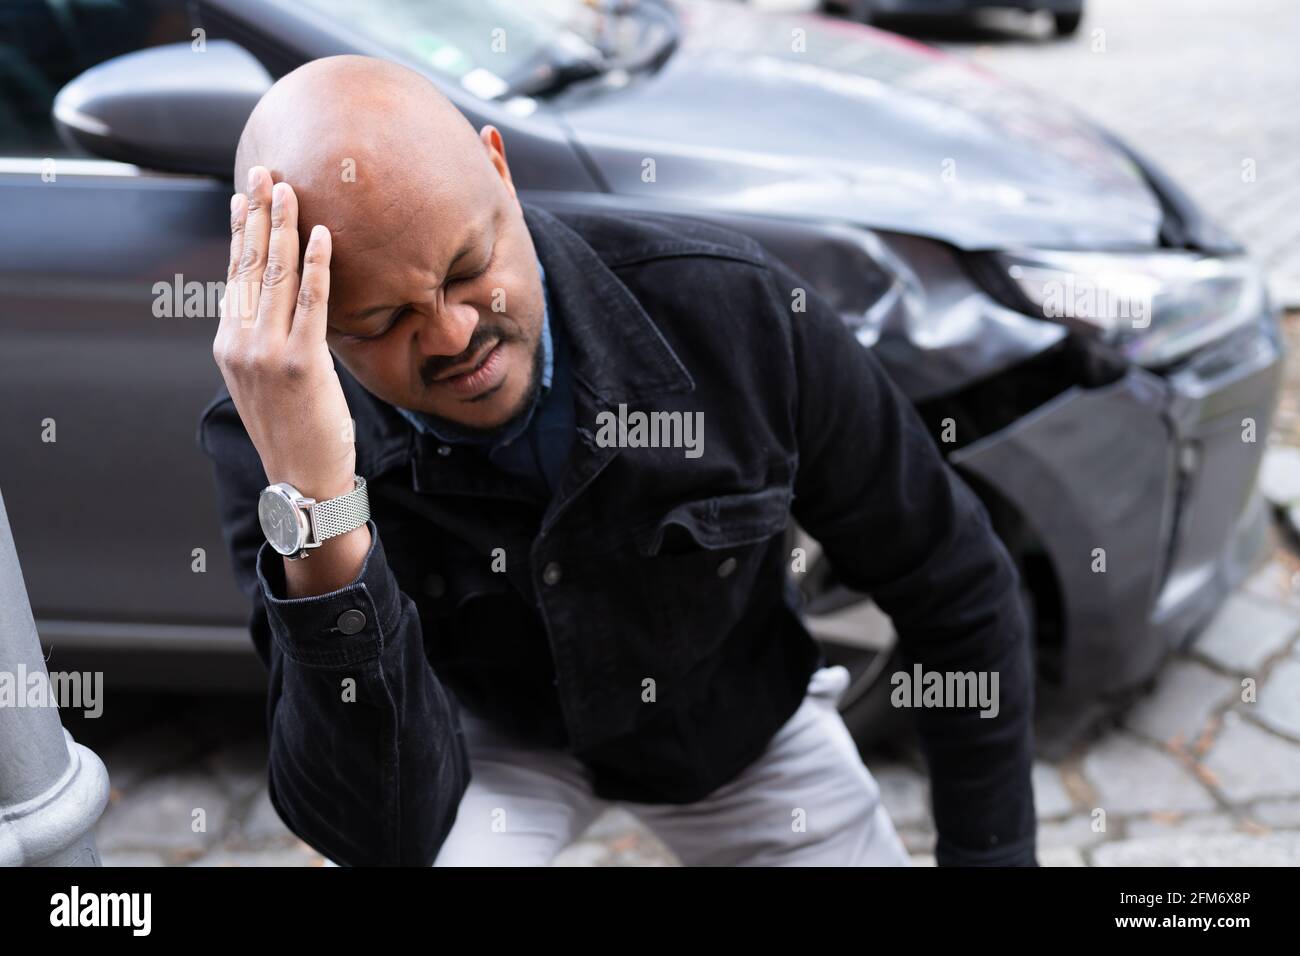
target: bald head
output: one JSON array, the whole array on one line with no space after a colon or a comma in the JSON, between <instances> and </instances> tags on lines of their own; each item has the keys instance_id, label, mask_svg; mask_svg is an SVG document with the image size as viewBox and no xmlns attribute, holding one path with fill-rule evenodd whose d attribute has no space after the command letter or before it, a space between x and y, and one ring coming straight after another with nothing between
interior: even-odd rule
<instances>
[{"instance_id":1,"label":"bald head","mask_svg":"<svg viewBox=\"0 0 1300 956\"><path fill-rule=\"evenodd\" d=\"M262 204L272 199L271 183L286 182L292 189L283 217L297 210L296 228L301 243L318 223L331 231L327 341L332 352L365 388L387 402L474 428L494 429L524 411L537 392L542 360L541 334L544 303L535 250L516 195L499 131L487 125L478 134L448 99L423 75L384 60L342 55L310 62L280 79L260 101L247 122L237 150L235 185Z\"/></svg>"},{"instance_id":2,"label":"bald head","mask_svg":"<svg viewBox=\"0 0 1300 956\"><path fill-rule=\"evenodd\" d=\"M489 161L474 129L456 107L424 75L386 60L359 56L337 56L312 61L281 78L258 103L245 127L236 152L235 183L242 186L254 164L267 167L274 182L290 181L299 199L300 234L306 236L317 222L329 225L334 235L336 260L344 261L376 237L364 233L401 227L402 220L441 195L478 183L492 175Z\"/></svg>"}]
</instances>

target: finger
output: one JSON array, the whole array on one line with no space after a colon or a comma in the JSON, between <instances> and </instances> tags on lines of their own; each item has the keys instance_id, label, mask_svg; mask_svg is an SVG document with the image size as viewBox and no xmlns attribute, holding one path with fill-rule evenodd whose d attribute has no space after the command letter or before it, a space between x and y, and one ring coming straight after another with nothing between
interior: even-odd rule
<instances>
[{"instance_id":1,"label":"finger","mask_svg":"<svg viewBox=\"0 0 1300 956\"><path fill-rule=\"evenodd\" d=\"M280 182L273 186L267 259L263 270L256 326L262 334L281 342L286 338L291 327L298 289L298 265L299 249L296 195L287 182Z\"/></svg>"},{"instance_id":2,"label":"finger","mask_svg":"<svg viewBox=\"0 0 1300 956\"><path fill-rule=\"evenodd\" d=\"M231 243L225 291L222 300L218 333L229 325L237 323L233 316L239 313L237 273L242 252L247 205L246 197L241 193L234 193L231 198L231 218L230 222L231 236ZM227 316L233 317L227 322Z\"/></svg>"},{"instance_id":3,"label":"finger","mask_svg":"<svg viewBox=\"0 0 1300 956\"><path fill-rule=\"evenodd\" d=\"M245 219L248 211L246 197L241 193L237 192L232 195L230 209L231 217L230 221L231 237L230 257L228 263L227 282L233 279L237 271L243 248Z\"/></svg>"},{"instance_id":4,"label":"finger","mask_svg":"<svg viewBox=\"0 0 1300 956\"><path fill-rule=\"evenodd\" d=\"M249 172L246 194L248 208L244 228L245 236L237 276L240 292L240 312L241 326L252 324L256 317L262 274L265 266L270 229L271 177L265 167L255 165Z\"/></svg>"},{"instance_id":5,"label":"finger","mask_svg":"<svg viewBox=\"0 0 1300 956\"><path fill-rule=\"evenodd\" d=\"M312 230L304 255L303 267L290 337L290 342L297 342L301 348L314 343L323 343L326 339L330 279L329 270L332 253L332 236L324 225L316 225Z\"/></svg>"}]
</instances>

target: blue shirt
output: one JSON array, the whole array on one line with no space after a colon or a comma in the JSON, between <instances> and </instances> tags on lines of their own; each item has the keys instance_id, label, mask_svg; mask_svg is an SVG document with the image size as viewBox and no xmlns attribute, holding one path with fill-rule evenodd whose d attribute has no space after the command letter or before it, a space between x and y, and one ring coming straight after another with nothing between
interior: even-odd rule
<instances>
[{"instance_id":1,"label":"blue shirt","mask_svg":"<svg viewBox=\"0 0 1300 956\"><path fill-rule=\"evenodd\" d=\"M541 339L543 366L540 387L527 411L501 428L486 433L470 431L435 416L398 407L398 411L420 431L432 435L445 443L478 448L496 467L529 481L538 491L553 492L567 458L576 427L572 393L572 379L566 342L560 323L551 324L551 306L544 269L539 260L538 267L543 286L544 306Z\"/></svg>"}]
</instances>

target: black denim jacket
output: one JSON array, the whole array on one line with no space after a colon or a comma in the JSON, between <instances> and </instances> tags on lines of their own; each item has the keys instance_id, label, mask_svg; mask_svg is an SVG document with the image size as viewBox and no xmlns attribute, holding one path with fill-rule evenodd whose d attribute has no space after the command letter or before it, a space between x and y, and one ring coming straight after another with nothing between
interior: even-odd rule
<instances>
[{"instance_id":1,"label":"black denim jacket","mask_svg":"<svg viewBox=\"0 0 1300 956\"><path fill-rule=\"evenodd\" d=\"M566 748L583 760L601 797L687 803L704 797L753 761L802 699L809 675L826 660L798 618L784 530L791 515L820 542L843 583L872 595L897 626L909 668L999 673L999 713L986 719L974 708L915 711L931 775L940 864L1033 864L1031 656L1015 570L977 498L945 464L915 411L824 300L747 237L711 226L652 216L556 215L525 204L525 218L571 343L578 436L556 494L549 501L470 450L439 445L337 367L355 423L358 469L370 482L372 547L355 583L322 596L286 599L282 563L258 529L257 498L267 477L225 389L203 411L198 440L214 462L222 524L239 585L252 603L251 636L269 671L269 793L280 816L306 842L342 865L431 864L449 831L471 773L458 717L463 707L538 745ZM606 447L597 439L599 412L629 410L704 413L703 455L689 459L682 448Z\"/></svg>"}]
</instances>

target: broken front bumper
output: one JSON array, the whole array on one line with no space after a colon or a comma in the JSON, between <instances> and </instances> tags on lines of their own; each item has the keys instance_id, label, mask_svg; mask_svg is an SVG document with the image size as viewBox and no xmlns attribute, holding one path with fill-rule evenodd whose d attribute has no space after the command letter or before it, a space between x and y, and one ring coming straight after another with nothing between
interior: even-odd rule
<instances>
[{"instance_id":1,"label":"broken front bumper","mask_svg":"<svg viewBox=\"0 0 1300 956\"><path fill-rule=\"evenodd\" d=\"M1258 558L1266 544L1266 511L1254 487L1279 388L1283 351L1276 314L1269 310L1255 323L1205 349L1175 371L1161 376L1135 367L1108 384L1093 388L1070 387L1009 425L951 453L951 464L991 486L1014 506L1044 550L1060 591L1057 681L1065 692L1092 695L1126 689L1150 677L1168 650L1194 635Z\"/></svg>"}]
</instances>

